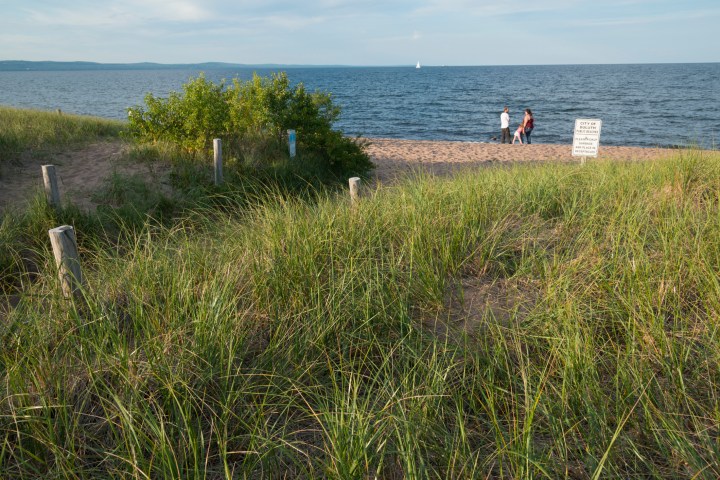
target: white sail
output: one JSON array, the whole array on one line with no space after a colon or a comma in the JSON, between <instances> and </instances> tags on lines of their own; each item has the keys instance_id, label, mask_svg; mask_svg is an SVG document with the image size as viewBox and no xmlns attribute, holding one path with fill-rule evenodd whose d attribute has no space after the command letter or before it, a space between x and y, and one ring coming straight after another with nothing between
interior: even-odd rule
<instances>
[{"instance_id":1,"label":"white sail","mask_svg":"<svg viewBox=\"0 0 720 480\"><path fill-rule=\"evenodd\" d=\"M421 67L421 65L419 61L418 61L416 65L416 69L420 69Z\"/></svg>"}]
</instances>

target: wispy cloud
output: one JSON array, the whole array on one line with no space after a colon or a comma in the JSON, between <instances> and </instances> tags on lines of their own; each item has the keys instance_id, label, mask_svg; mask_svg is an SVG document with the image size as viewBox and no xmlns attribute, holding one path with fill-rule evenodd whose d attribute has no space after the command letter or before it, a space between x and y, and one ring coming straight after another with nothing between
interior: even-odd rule
<instances>
[{"instance_id":1,"label":"wispy cloud","mask_svg":"<svg viewBox=\"0 0 720 480\"><path fill-rule=\"evenodd\" d=\"M204 2L196 0L132 0L127 6L134 11L146 12L145 18L162 19L167 19L173 21L193 22L209 20L215 15L206 7Z\"/></svg>"},{"instance_id":2,"label":"wispy cloud","mask_svg":"<svg viewBox=\"0 0 720 480\"><path fill-rule=\"evenodd\" d=\"M310 27L325 22L327 18L319 16L310 17L290 14L292 15L273 15L254 19L254 23L261 23L268 27L275 27L285 29L295 30Z\"/></svg>"},{"instance_id":3,"label":"wispy cloud","mask_svg":"<svg viewBox=\"0 0 720 480\"><path fill-rule=\"evenodd\" d=\"M465 15L480 16L489 16L512 15L522 13L559 10L566 9L578 4L579 0L545 0L523 1L473 0L428 0L413 10L415 14L422 15L434 15L444 13L461 13Z\"/></svg>"},{"instance_id":4,"label":"wispy cloud","mask_svg":"<svg viewBox=\"0 0 720 480\"><path fill-rule=\"evenodd\" d=\"M704 19L712 17L720 17L720 9L708 9L708 10L688 12L676 12L650 15L617 17L613 18L590 19L578 22L574 25L584 27L599 27L624 26L650 24L668 22L676 22L682 20Z\"/></svg>"},{"instance_id":5,"label":"wispy cloud","mask_svg":"<svg viewBox=\"0 0 720 480\"><path fill-rule=\"evenodd\" d=\"M199 22L211 19L213 15L205 7L202 1L195 0L117 0L100 5L94 2L81 1L73 3L57 2L46 2L42 5L33 7L26 7L25 11L32 22L39 25L66 27L88 27L93 26L104 27L138 25L150 23Z\"/></svg>"}]
</instances>

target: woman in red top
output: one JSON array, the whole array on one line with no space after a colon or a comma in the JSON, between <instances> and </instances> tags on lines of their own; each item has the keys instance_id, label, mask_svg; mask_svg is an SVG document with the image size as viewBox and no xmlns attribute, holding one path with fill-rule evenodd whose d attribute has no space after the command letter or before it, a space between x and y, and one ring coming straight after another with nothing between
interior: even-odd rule
<instances>
[{"instance_id":1,"label":"woman in red top","mask_svg":"<svg viewBox=\"0 0 720 480\"><path fill-rule=\"evenodd\" d=\"M525 113L522 124L526 140L526 144L531 144L530 138L532 131L534 127L534 118L531 110L528 108L525 109Z\"/></svg>"}]
</instances>

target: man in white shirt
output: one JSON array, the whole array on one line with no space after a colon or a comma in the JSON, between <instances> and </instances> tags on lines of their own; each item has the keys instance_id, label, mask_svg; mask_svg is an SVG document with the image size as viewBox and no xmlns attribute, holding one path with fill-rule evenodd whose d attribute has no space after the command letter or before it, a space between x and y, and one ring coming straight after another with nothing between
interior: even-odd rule
<instances>
[{"instance_id":1,"label":"man in white shirt","mask_svg":"<svg viewBox=\"0 0 720 480\"><path fill-rule=\"evenodd\" d=\"M501 123L501 143L506 143L511 144L511 137L509 129L509 125L510 121L509 116L509 110L506 105L503 112L500 117Z\"/></svg>"}]
</instances>

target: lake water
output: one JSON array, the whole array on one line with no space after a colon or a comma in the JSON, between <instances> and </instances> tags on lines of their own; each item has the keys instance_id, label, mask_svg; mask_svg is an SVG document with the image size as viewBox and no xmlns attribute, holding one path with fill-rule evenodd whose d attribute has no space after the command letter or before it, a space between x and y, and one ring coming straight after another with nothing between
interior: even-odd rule
<instances>
[{"instance_id":1,"label":"lake water","mask_svg":"<svg viewBox=\"0 0 720 480\"><path fill-rule=\"evenodd\" d=\"M534 143L571 143L575 118L597 118L602 120L601 144L610 145L661 146L697 144L714 149L720 139L720 63L704 64L577 65L551 66L435 67L379 67L291 68L286 70L291 82L303 82L307 89L329 91L344 112L336 126L347 134L391 138L490 142L499 135L499 116L505 104L510 108L512 128L520 122L524 108L531 108L535 116ZM199 71L179 70L50 71L0 72L0 105L53 110L59 108L66 112L118 119L126 118L127 107L142 104L146 92L161 96L181 89L182 85ZM231 70L208 70L205 76L214 80L238 78L250 79L254 70L261 75L270 75L271 69L235 69Z\"/></svg>"}]
</instances>

